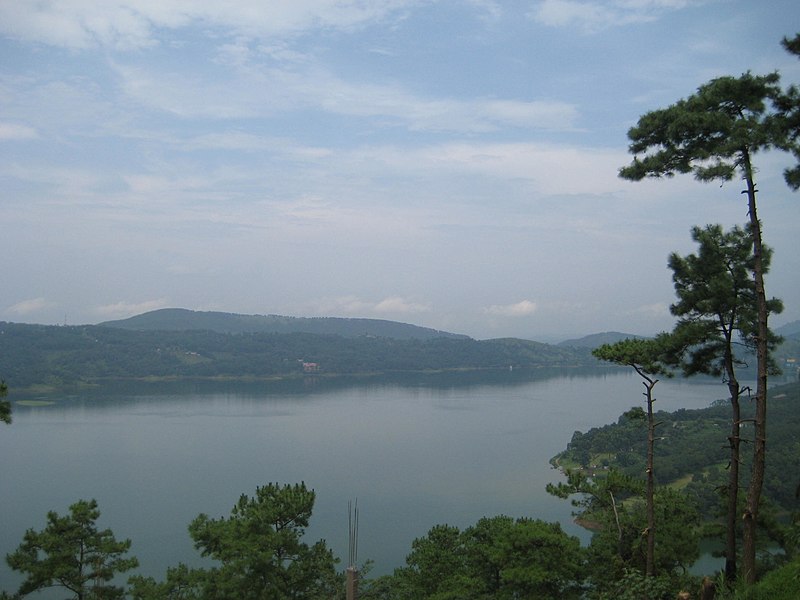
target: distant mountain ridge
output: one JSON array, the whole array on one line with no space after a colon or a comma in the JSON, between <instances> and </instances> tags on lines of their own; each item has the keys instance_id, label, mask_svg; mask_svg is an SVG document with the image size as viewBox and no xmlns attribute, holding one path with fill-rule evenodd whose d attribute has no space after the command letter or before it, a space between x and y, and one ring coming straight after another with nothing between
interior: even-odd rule
<instances>
[{"instance_id":1,"label":"distant mountain ridge","mask_svg":"<svg viewBox=\"0 0 800 600\"><path fill-rule=\"evenodd\" d=\"M557 344L560 346L565 346L577 348L588 348L593 349L601 346L604 344L612 344L625 339L631 339L642 338L643 336L618 332L603 332L589 335L579 338L566 340Z\"/></svg>"},{"instance_id":2,"label":"distant mountain ridge","mask_svg":"<svg viewBox=\"0 0 800 600\"><path fill-rule=\"evenodd\" d=\"M782 370L788 373L796 369L796 362L800 355L800 321L793 321L775 329L775 333L783 337L783 342L776 347L771 353L772 357ZM618 332L606 332L588 335L581 338L566 340L558 344L559 347L570 348L577 350L592 350L606 344L613 344L621 340L628 339L646 338L649 336L643 336ZM738 348L737 354L748 366L739 367L741 373L752 373L756 363L754 354L746 348Z\"/></svg>"},{"instance_id":3,"label":"distant mountain ridge","mask_svg":"<svg viewBox=\"0 0 800 600\"><path fill-rule=\"evenodd\" d=\"M171 309L162 309L122 320L93 325L63 326L0 322L0 376L17 391L80 389L109 382L154 381L257 381L265 379L346 375L381 375L414 372L514 372L545 367L596 367L599 363L590 351L602 344L639 336L617 332L599 333L553 345L517 338L477 340L470 337L402 323L372 319L282 317ZM779 364L793 367L800 356L800 339L792 333L773 355Z\"/></svg>"},{"instance_id":4,"label":"distant mountain ridge","mask_svg":"<svg viewBox=\"0 0 800 600\"><path fill-rule=\"evenodd\" d=\"M625 339L636 339L650 337L633 334L612 331L610 332L595 333L579 338L569 339L558 343L559 346L569 346L577 348L596 348L604 344L612 344ZM786 338L795 338L800 336L800 320L796 320L773 329L775 333Z\"/></svg>"},{"instance_id":5,"label":"distant mountain ridge","mask_svg":"<svg viewBox=\"0 0 800 600\"><path fill-rule=\"evenodd\" d=\"M779 327L775 329L775 333L782 336L787 337L794 337L800 335L800 320L795 320Z\"/></svg>"},{"instance_id":6,"label":"distant mountain ridge","mask_svg":"<svg viewBox=\"0 0 800 600\"><path fill-rule=\"evenodd\" d=\"M340 335L300 332L280 333L259 331L221 332L205 329L165 330L144 330L98 325L66 326L21 324L0 322L0 373L9 386L16 390L61 390L100 385L107 382L204 380L227 381L253 381L270 379L346 375L350 376L379 375L415 372L503 371L508 372L545 367L598 366L587 349L560 347L512 338L479 341L466 336L397 339L375 335Z\"/></svg>"},{"instance_id":7,"label":"distant mountain ridge","mask_svg":"<svg viewBox=\"0 0 800 600\"><path fill-rule=\"evenodd\" d=\"M317 317L296 317L273 315L248 315L232 313L208 311L196 311L179 308L169 308L151 311L125 319L103 322L99 326L139 331L211 331L219 333L306 333L318 335L337 335L345 337L371 336L398 339L417 339L424 340L438 338L468 339L469 336L393 321L361 318Z\"/></svg>"}]
</instances>

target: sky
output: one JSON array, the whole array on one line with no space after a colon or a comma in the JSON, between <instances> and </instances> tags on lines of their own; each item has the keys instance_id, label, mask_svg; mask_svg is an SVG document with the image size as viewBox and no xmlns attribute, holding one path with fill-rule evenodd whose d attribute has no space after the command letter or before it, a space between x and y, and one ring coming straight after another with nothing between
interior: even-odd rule
<instances>
[{"instance_id":1,"label":"sky","mask_svg":"<svg viewBox=\"0 0 800 600\"><path fill-rule=\"evenodd\" d=\"M0 321L85 325L170 307L242 313L389 319L485 338L512 336L548 342L607 330L648 335L672 327L669 305L675 300L667 256L697 251L689 234L693 225L746 223L747 213L741 182L701 184L689 176L629 183L616 175L629 160L627 133L641 115L684 98L715 76L780 71L783 84L800 83L800 61L785 52L779 41L800 31L800 4L795 0L508 0L103 0L0 0ZM800 194L790 191L781 178L792 157L775 152L755 156L764 239L775 251L766 293L783 299L786 309L773 325L800 319Z\"/></svg>"}]
</instances>

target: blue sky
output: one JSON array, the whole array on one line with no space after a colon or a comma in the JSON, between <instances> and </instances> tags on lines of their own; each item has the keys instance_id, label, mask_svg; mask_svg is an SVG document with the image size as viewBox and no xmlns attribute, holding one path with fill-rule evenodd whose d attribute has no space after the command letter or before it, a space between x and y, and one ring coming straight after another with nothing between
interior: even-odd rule
<instances>
[{"instance_id":1,"label":"blue sky","mask_svg":"<svg viewBox=\"0 0 800 600\"><path fill-rule=\"evenodd\" d=\"M39 323L94 323L164 307L303 316L350 316L392 319L486 338L504 336L549 340L608 330L650 334L672 326L668 308L674 297L666 260L670 251L691 252L690 227L718 222L728 227L748 219L740 184L698 184L689 177L634 183L619 180L617 170L628 161L626 132L644 112L669 105L715 76L780 70L784 83L800 83L800 63L782 50L779 39L800 32L800 4L792 1L686 0L537 1L191 0L21 0L0 3L0 256L0 320ZM775 324L800 318L800 198L783 184L781 173L791 158L770 152L756 157L765 241L776 250L767 293L783 298L787 309Z\"/></svg>"}]
</instances>

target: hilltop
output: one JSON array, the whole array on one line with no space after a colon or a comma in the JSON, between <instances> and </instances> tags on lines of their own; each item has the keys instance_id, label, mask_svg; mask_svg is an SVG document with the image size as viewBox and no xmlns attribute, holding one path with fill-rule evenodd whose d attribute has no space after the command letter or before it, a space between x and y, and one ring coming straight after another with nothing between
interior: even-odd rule
<instances>
[{"instance_id":1,"label":"hilltop","mask_svg":"<svg viewBox=\"0 0 800 600\"><path fill-rule=\"evenodd\" d=\"M206 311L196 311L179 308L168 308L151 311L125 319L103 322L100 326L139 331L211 331L221 333L306 333L320 335L337 335L345 337L371 336L398 339L469 338L467 336L399 322L378 319L325 317L297 317L274 315L248 315L233 313Z\"/></svg>"}]
</instances>

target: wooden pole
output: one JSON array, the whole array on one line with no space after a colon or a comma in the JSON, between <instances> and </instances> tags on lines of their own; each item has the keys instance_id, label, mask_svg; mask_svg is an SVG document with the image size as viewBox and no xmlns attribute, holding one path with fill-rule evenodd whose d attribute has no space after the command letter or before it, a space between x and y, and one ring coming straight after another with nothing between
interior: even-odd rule
<instances>
[{"instance_id":1,"label":"wooden pole","mask_svg":"<svg viewBox=\"0 0 800 600\"><path fill-rule=\"evenodd\" d=\"M352 566L346 569L346 600L358 600L358 571L356 567Z\"/></svg>"}]
</instances>

